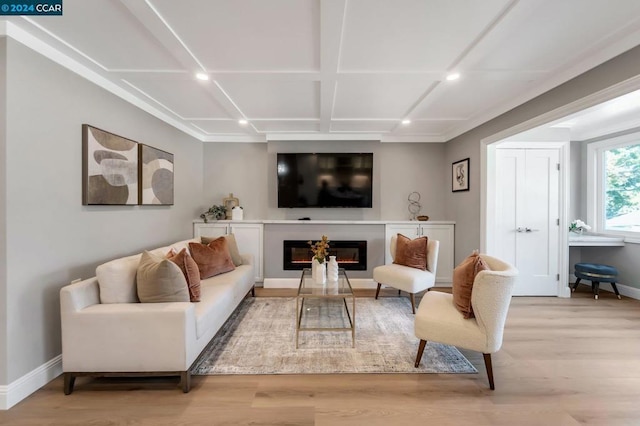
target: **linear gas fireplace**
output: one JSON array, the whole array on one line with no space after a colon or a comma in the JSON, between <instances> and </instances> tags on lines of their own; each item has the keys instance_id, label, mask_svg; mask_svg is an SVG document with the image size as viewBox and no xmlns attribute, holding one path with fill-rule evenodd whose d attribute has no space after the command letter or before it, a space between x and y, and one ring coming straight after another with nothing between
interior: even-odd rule
<instances>
[{"instance_id":1,"label":"linear gas fireplace","mask_svg":"<svg viewBox=\"0 0 640 426\"><path fill-rule=\"evenodd\" d=\"M367 240L338 241L332 240L330 242L329 256L336 256L339 266L347 270L358 270L363 271L367 270ZM296 240L284 240L283 245L284 253L283 270L300 270L311 267L311 260L313 256L309 246L308 241Z\"/></svg>"}]
</instances>

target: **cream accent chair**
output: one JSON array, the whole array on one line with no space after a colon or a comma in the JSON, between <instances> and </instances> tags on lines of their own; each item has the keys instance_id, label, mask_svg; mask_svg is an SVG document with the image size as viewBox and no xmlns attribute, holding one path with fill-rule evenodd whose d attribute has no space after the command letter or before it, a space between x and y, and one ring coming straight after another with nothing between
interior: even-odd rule
<instances>
[{"instance_id":1,"label":"cream accent chair","mask_svg":"<svg viewBox=\"0 0 640 426\"><path fill-rule=\"evenodd\" d=\"M475 277L471 297L471 304L476 318L465 319L454 305L452 294L440 292L428 292L422 299L415 320L415 336L421 339L414 367L418 367L427 341L434 341L484 353L483 354L491 391L495 390L491 360L491 354L497 352L502 346L504 326L518 272L516 268L509 264L491 256L481 254L482 259L487 263L491 270L480 271Z\"/></svg>"},{"instance_id":2,"label":"cream accent chair","mask_svg":"<svg viewBox=\"0 0 640 426\"><path fill-rule=\"evenodd\" d=\"M439 244L439 240L428 239L427 248L427 263L425 271L414 268L396 264L389 264L376 267L373 272L373 280L378 283L375 298L377 299L380 291L381 285L386 285L409 293L412 307L412 311L415 315L415 294L433 287L435 283ZM390 245L390 251L392 259L395 259L397 240L397 234L391 238Z\"/></svg>"}]
</instances>

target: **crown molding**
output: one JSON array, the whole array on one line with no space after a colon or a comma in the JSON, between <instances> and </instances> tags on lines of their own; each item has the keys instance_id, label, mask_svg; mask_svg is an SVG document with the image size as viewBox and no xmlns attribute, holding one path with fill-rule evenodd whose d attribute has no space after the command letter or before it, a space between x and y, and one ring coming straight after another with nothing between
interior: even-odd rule
<instances>
[{"instance_id":1,"label":"crown molding","mask_svg":"<svg viewBox=\"0 0 640 426\"><path fill-rule=\"evenodd\" d=\"M101 75L75 60L69 57L12 22L4 21L0 21L0 36L6 36L33 50L56 63L84 78L94 84L111 93L181 131L201 141L205 141L205 136L183 123L168 115L151 105L143 101Z\"/></svg>"}]
</instances>

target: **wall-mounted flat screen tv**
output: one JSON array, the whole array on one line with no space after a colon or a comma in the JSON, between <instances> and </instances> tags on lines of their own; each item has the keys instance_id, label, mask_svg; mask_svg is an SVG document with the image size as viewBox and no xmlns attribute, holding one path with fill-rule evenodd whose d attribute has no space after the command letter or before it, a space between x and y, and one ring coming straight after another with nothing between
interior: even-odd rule
<instances>
[{"instance_id":1,"label":"wall-mounted flat screen tv","mask_svg":"<svg viewBox=\"0 0 640 426\"><path fill-rule=\"evenodd\" d=\"M328 207L371 208L373 188L372 182L373 172L373 153L277 153L278 207L285 208L311 208Z\"/></svg>"}]
</instances>

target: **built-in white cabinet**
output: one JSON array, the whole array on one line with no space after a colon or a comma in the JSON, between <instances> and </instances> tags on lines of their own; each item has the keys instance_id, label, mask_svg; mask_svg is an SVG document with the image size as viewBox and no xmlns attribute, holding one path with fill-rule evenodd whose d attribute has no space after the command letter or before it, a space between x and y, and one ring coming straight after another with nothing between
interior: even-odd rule
<instances>
[{"instance_id":1,"label":"built-in white cabinet","mask_svg":"<svg viewBox=\"0 0 640 426\"><path fill-rule=\"evenodd\" d=\"M404 223L390 224L385 224L385 238L386 242L385 255L385 263L392 263L393 261L390 252L390 245L391 237L399 233L413 239L422 236L440 241L436 275L436 282L441 283L451 283L454 266L454 224L433 224L416 222L409 224Z\"/></svg>"},{"instance_id":2,"label":"built-in white cabinet","mask_svg":"<svg viewBox=\"0 0 640 426\"><path fill-rule=\"evenodd\" d=\"M211 223L194 223L194 238L198 238L202 236L209 237L217 237L233 233L235 237L240 253L249 253L253 255L255 263L255 278L257 282L262 282L264 278L263 269L263 236L264 232L262 223L238 223L230 221L219 221Z\"/></svg>"}]
</instances>

